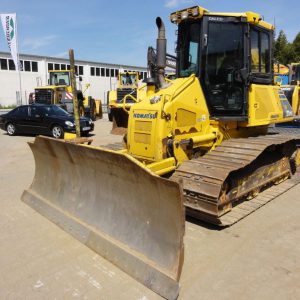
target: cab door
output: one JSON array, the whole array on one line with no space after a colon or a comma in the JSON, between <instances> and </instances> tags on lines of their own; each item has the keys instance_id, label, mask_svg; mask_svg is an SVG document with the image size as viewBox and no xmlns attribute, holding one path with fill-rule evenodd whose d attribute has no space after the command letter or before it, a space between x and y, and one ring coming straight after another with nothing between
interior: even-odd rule
<instances>
[{"instance_id":1,"label":"cab door","mask_svg":"<svg viewBox=\"0 0 300 300\"><path fill-rule=\"evenodd\" d=\"M229 119L247 118L247 91L246 80L248 72L247 53L247 42L245 37L248 29L247 23L241 17L206 16L203 21L203 35L201 63L201 82L207 101L211 116L220 119L223 117Z\"/></svg>"}]
</instances>

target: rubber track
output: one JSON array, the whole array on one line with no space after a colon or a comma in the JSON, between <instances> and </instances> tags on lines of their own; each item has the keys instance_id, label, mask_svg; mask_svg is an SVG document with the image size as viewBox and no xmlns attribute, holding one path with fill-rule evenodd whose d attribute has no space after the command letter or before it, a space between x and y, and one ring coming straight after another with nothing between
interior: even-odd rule
<instances>
[{"instance_id":1,"label":"rubber track","mask_svg":"<svg viewBox=\"0 0 300 300\"><path fill-rule=\"evenodd\" d=\"M273 145L280 145L292 140L300 144L300 136L293 134L271 134L262 136L226 140L214 150L198 158L183 162L169 179L177 181L182 181L185 199L185 205L187 209L187 214L202 220L222 226L226 226L231 225L257 209L288 189L300 181L287 181L264 192L252 200L244 202L236 206L229 212L222 216L218 216L217 208L219 201L219 197L223 182L227 179L231 172L243 169L256 159L264 150ZM269 193L273 193L273 198L271 199ZM263 195L268 195L264 199Z\"/></svg>"}]
</instances>

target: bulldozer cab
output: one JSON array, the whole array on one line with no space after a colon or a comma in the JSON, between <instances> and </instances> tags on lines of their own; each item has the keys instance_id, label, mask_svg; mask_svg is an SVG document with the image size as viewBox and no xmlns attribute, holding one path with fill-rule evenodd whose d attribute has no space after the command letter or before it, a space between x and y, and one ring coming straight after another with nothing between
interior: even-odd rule
<instances>
[{"instance_id":1,"label":"bulldozer cab","mask_svg":"<svg viewBox=\"0 0 300 300\"><path fill-rule=\"evenodd\" d=\"M204 15L201 19L199 16L200 12L198 6L188 10L178 12L171 14L171 21L178 24L178 31L177 54L178 61L177 66L177 77L188 77L194 73L200 80L205 96L210 113L211 118L240 120L247 119L248 115L248 89L250 83L268 84L272 83L273 79L271 59L271 54L273 35L273 30L249 23L249 19L247 14L236 14Z\"/></svg>"}]
</instances>

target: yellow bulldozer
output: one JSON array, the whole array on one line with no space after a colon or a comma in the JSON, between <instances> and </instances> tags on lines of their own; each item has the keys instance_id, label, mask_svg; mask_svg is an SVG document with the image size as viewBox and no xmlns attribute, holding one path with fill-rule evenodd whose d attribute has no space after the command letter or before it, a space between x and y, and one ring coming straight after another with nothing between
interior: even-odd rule
<instances>
[{"instance_id":1,"label":"yellow bulldozer","mask_svg":"<svg viewBox=\"0 0 300 300\"><path fill-rule=\"evenodd\" d=\"M179 282L184 256L183 240L185 225L185 214L221 226L229 226L243 218L298 182L297 168L299 164L299 136L284 134L268 134L268 125L293 120L292 108L278 86L274 85L272 48L274 27L256 13L212 13L198 5L172 13L169 20L178 27L176 78L170 82L165 80L166 53L165 26L160 17L155 20L158 28L157 49L157 76L147 79L147 90L145 96L129 110L128 132L124 139L124 150L113 150L38 136L34 142L29 143L35 158L36 168L33 183L22 195L22 200L101 255L157 293L168 299L176 299L179 292ZM260 191L270 191L267 196L261 196Z\"/></svg>"},{"instance_id":2,"label":"yellow bulldozer","mask_svg":"<svg viewBox=\"0 0 300 300\"><path fill-rule=\"evenodd\" d=\"M55 104L59 105L66 110L71 113L73 113L73 100L72 88L70 82L70 71L66 70L50 70L49 73L49 85L45 86L40 86L35 88L34 98L34 102L44 104ZM97 100L89 96L84 95L86 91L90 86L89 84L86 84L85 90L82 90L81 83L82 79L80 75L78 78L78 84L79 88L77 92L79 115L82 116L87 116L94 120L97 118L102 118L102 109L101 100Z\"/></svg>"}]
</instances>

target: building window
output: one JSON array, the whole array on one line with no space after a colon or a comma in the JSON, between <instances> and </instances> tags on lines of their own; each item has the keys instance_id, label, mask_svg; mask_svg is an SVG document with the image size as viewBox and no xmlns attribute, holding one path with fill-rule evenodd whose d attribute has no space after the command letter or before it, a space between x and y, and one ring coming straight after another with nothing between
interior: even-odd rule
<instances>
[{"instance_id":1,"label":"building window","mask_svg":"<svg viewBox=\"0 0 300 300\"><path fill-rule=\"evenodd\" d=\"M110 77L110 70L111 69L107 68L105 70L105 75L106 77Z\"/></svg>"},{"instance_id":2,"label":"building window","mask_svg":"<svg viewBox=\"0 0 300 300\"><path fill-rule=\"evenodd\" d=\"M36 61L32 61L32 72L38 72L38 63Z\"/></svg>"},{"instance_id":3,"label":"building window","mask_svg":"<svg viewBox=\"0 0 300 300\"><path fill-rule=\"evenodd\" d=\"M55 64L55 66L54 64L55 70L60 70L60 65L59 64Z\"/></svg>"},{"instance_id":4,"label":"building window","mask_svg":"<svg viewBox=\"0 0 300 300\"><path fill-rule=\"evenodd\" d=\"M70 65L68 63L67 68L67 70L70 70Z\"/></svg>"},{"instance_id":5,"label":"building window","mask_svg":"<svg viewBox=\"0 0 300 300\"><path fill-rule=\"evenodd\" d=\"M101 68L101 77L105 77L105 68Z\"/></svg>"},{"instance_id":6,"label":"building window","mask_svg":"<svg viewBox=\"0 0 300 300\"><path fill-rule=\"evenodd\" d=\"M96 68L96 76L100 76L100 68Z\"/></svg>"},{"instance_id":7,"label":"building window","mask_svg":"<svg viewBox=\"0 0 300 300\"><path fill-rule=\"evenodd\" d=\"M84 74L83 70L83 66L79 66L79 75L83 75Z\"/></svg>"},{"instance_id":8,"label":"building window","mask_svg":"<svg viewBox=\"0 0 300 300\"><path fill-rule=\"evenodd\" d=\"M60 70L66 70L66 64L61 64L60 66Z\"/></svg>"},{"instance_id":9,"label":"building window","mask_svg":"<svg viewBox=\"0 0 300 300\"><path fill-rule=\"evenodd\" d=\"M79 66L75 65L75 74L78 75L78 67Z\"/></svg>"},{"instance_id":10,"label":"building window","mask_svg":"<svg viewBox=\"0 0 300 300\"><path fill-rule=\"evenodd\" d=\"M8 60L9 66L9 70L16 70L14 62L12 59L10 59Z\"/></svg>"},{"instance_id":11,"label":"building window","mask_svg":"<svg viewBox=\"0 0 300 300\"><path fill-rule=\"evenodd\" d=\"M30 61L24 61L24 70L28 72L32 71L31 70L31 65Z\"/></svg>"},{"instance_id":12,"label":"building window","mask_svg":"<svg viewBox=\"0 0 300 300\"><path fill-rule=\"evenodd\" d=\"M48 63L48 71L52 71L53 69L53 63Z\"/></svg>"},{"instance_id":13,"label":"building window","mask_svg":"<svg viewBox=\"0 0 300 300\"><path fill-rule=\"evenodd\" d=\"M115 69L115 76L117 77L119 74L119 70L117 69Z\"/></svg>"},{"instance_id":14,"label":"building window","mask_svg":"<svg viewBox=\"0 0 300 300\"><path fill-rule=\"evenodd\" d=\"M0 63L1 65L1 70L8 70L8 68L7 59L1 59Z\"/></svg>"},{"instance_id":15,"label":"building window","mask_svg":"<svg viewBox=\"0 0 300 300\"><path fill-rule=\"evenodd\" d=\"M143 78L146 79L147 77L147 72L143 72Z\"/></svg>"},{"instance_id":16,"label":"building window","mask_svg":"<svg viewBox=\"0 0 300 300\"><path fill-rule=\"evenodd\" d=\"M91 76L95 76L95 67L91 67L90 70L90 74Z\"/></svg>"},{"instance_id":17,"label":"building window","mask_svg":"<svg viewBox=\"0 0 300 300\"><path fill-rule=\"evenodd\" d=\"M116 76L114 74L114 69L110 69L110 76L112 77Z\"/></svg>"}]
</instances>

